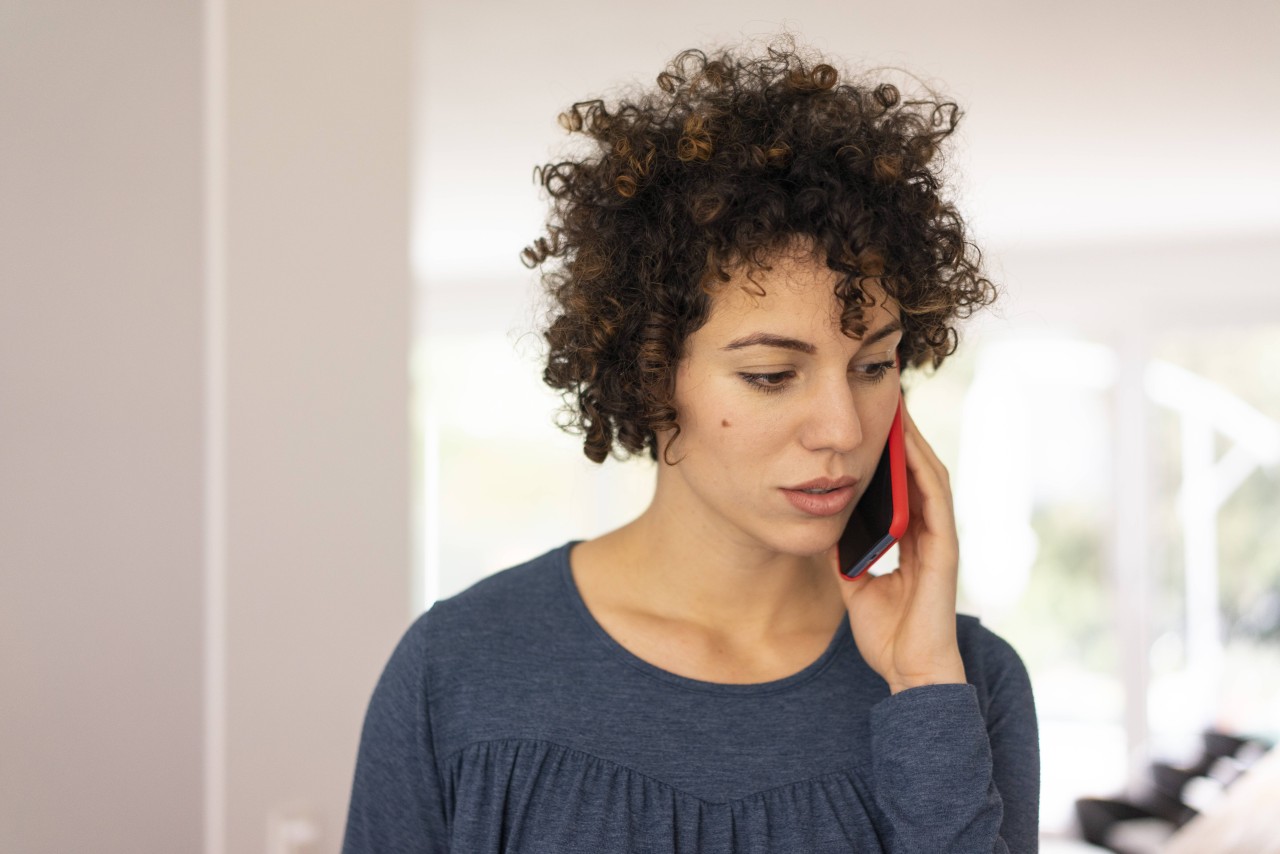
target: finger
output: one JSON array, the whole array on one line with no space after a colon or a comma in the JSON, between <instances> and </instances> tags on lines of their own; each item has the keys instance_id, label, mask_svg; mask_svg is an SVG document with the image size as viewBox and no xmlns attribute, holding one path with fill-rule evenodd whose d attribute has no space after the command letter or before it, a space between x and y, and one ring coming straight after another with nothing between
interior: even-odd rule
<instances>
[{"instance_id":1,"label":"finger","mask_svg":"<svg viewBox=\"0 0 1280 854\"><path fill-rule=\"evenodd\" d=\"M926 481L922 486L930 487L929 492L939 496L950 512L953 502L949 472L927 441L904 406L904 438L908 447L907 463L909 467ZM929 475L924 475L926 468Z\"/></svg>"},{"instance_id":2,"label":"finger","mask_svg":"<svg viewBox=\"0 0 1280 854\"><path fill-rule=\"evenodd\" d=\"M910 475L909 484L909 498L914 499L910 503L926 514L951 512L952 498L949 480L945 468L931 453L926 444L917 432L906 437L907 465ZM916 494L912 495L912 485Z\"/></svg>"},{"instance_id":3,"label":"finger","mask_svg":"<svg viewBox=\"0 0 1280 854\"><path fill-rule=\"evenodd\" d=\"M932 562L952 563L959 555L952 494L944 466L938 461L917 429L913 429L906 437L909 476L908 489L910 510L912 518L905 540L910 541L912 555ZM929 537L928 547L923 540L917 541L920 537Z\"/></svg>"},{"instance_id":4,"label":"finger","mask_svg":"<svg viewBox=\"0 0 1280 854\"><path fill-rule=\"evenodd\" d=\"M950 480L950 474L947 474L947 468L937 454L933 452L933 447L920 431L909 411L904 404L902 408L902 425L905 429L903 435L910 434L919 442L926 460L948 480Z\"/></svg>"}]
</instances>

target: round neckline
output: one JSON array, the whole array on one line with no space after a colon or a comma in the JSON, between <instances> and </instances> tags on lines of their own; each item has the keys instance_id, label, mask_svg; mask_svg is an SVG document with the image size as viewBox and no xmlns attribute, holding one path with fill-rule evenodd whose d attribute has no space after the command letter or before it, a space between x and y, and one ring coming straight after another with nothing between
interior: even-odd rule
<instances>
[{"instance_id":1,"label":"round neckline","mask_svg":"<svg viewBox=\"0 0 1280 854\"><path fill-rule=\"evenodd\" d=\"M679 675L650 663L631 652L608 633L588 608L573 576L570 558L571 550L582 540L573 540L561 547L558 557L560 571L571 602L589 629L612 655L645 675L670 685L698 692L740 696L770 694L792 689L814 678L829 666L841 648L852 636L847 613L842 619L834 635L824 651L819 657L801 670L780 679L756 683L726 683L707 681Z\"/></svg>"}]
</instances>

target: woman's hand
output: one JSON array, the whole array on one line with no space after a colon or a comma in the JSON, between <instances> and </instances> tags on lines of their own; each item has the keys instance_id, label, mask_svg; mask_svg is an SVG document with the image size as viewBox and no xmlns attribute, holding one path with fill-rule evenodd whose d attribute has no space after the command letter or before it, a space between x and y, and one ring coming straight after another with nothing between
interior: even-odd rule
<instances>
[{"instance_id":1,"label":"woman's hand","mask_svg":"<svg viewBox=\"0 0 1280 854\"><path fill-rule=\"evenodd\" d=\"M840 582L856 643L863 658L888 683L892 693L921 685L966 682L965 672L956 641L956 603L959 548L948 472L924 439L903 406L909 502L909 525L899 544L899 569L877 577L868 572L851 581L841 576ZM833 547L829 558L835 572L839 574L838 547Z\"/></svg>"}]
</instances>

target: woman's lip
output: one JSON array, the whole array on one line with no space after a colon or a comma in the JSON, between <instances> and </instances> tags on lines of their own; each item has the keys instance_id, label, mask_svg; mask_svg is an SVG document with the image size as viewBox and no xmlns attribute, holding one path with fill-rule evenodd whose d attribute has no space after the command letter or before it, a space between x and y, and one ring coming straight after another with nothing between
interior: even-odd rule
<instances>
[{"instance_id":1,"label":"woman's lip","mask_svg":"<svg viewBox=\"0 0 1280 854\"><path fill-rule=\"evenodd\" d=\"M821 494L812 494L793 489L784 488L781 490L793 506L805 513L810 515L823 517L835 515L846 509L854 498L854 486L846 486Z\"/></svg>"},{"instance_id":2,"label":"woman's lip","mask_svg":"<svg viewBox=\"0 0 1280 854\"><path fill-rule=\"evenodd\" d=\"M835 479L824 477L805 482L792 487L783 487L787 489L800 491L808 489L832 489L857 485L857 478L850 476L845 476Z\"/></svg>"}]
</instances>

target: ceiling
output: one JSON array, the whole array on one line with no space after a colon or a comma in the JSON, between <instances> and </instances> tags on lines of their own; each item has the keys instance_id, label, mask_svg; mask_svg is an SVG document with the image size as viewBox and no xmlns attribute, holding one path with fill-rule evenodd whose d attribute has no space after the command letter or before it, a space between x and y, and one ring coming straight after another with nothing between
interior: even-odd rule
<instances>
[{"instance_id":1,"label":"ceiling","mask_svg":"<svg viewBox=\"0 0 1280 854\"><path fill-rule=\"evenodd\" d=\"M567 140L555 117L570 104L632 82L649 83L677 51L790 31L800 40L853 67L895 66L907 69L958 101L966 113L953 148L954 192L980 243L997 247L1054 247L1188 239L1270 238L1280 234L1280 116L1275 95L1280 79L1280 2L992 2L792 2L786 6L756 1L628 4L566 0L549 5L474 0L466 4L423 3L417 54L415 268L421 280L437 287L459 279L525 277L518 253L538 233L546 208L532 180L532 166L549 160Z\"/></svg>"}]
</instances>

